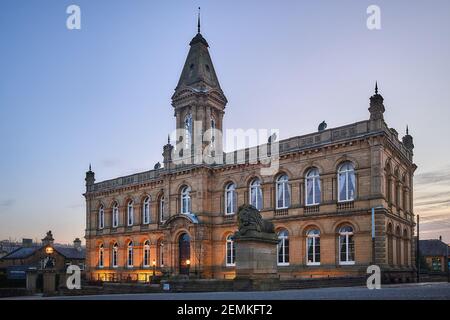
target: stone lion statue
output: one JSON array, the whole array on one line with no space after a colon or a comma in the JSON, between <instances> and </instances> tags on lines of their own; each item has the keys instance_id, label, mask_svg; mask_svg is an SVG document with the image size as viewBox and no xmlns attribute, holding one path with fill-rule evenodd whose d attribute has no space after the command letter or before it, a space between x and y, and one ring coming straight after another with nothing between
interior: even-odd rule
<instances>
[{"instance_id":1,"label":"stone lion statue","mask_svg":"<svg viewBox=\"0 0 450 320\"><path fill-rule=\"evenodd\" d=\"M249 231L253 231L263 233L275 233L273 223L263 219L258 209L253 206L248 204L243 204L238 209L238 223L239 233L241 236L244 235Z\"/></svg>"}]
</instances>

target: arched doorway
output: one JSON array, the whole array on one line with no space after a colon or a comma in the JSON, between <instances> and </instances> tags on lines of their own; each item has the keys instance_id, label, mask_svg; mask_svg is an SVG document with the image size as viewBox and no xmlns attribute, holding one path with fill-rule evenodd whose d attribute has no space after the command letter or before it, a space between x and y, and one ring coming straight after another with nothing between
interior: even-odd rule
<instances>
[{"instance_id":1,"label":"arched doorway","mask_svg":"<svg viewBox=\"0 0 450 320\"><path fill-rule=\"evenodd\" d=\"M187 233L183 233L179 238L179 274L183 274L187 275L189 274L190 262L190 237Z\"/></svg>"}]
</instances>

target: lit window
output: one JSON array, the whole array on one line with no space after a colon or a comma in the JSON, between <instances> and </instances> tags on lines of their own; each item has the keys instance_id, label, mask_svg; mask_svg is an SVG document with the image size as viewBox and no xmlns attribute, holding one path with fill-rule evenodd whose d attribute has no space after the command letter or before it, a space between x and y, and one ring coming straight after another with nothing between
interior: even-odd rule
<instances>
[{"instance_id":1,"label":"lit window","mask_svg":"<svg viewBox=\"0 0 450 320\"><path fill-rule=\"evenodd\" d=\"M277 179L276 184L276 208L279 209L285 209L289 207L290 205L290 193L287 175L282 175Z\"/></svg>"},{"instance_id":2,"label":"lit window","mask_svg":"<svg viewBox=\"0 0 450 320\"><path fill-rule=\"evenodd\" d=\"M314 230L309 230L307 233L307 265L320 265L320 231L316 229L312 229Z\"/></svg>"},{"instance_id":3,"label":"lit window","mask_svg":"<svg viewBox=\"0 0 450 320\"><path fill-rule=\"evenodd\" d=\"M317 205L320 203L321 199L321 189L319 171L317 168L312 168L307 172L306 177L305 183L306 199L306 205Z\"/></svg>"},{"instance_id":4,"label":"lit window","mask_svg":"<svg viewBox=\"0 0 450 320\"><path fill-rule=\"evenodd\" d=\"M105 219L104 218L104 209L103 205L101 205L99 211L99 216L98 214L99 222L99 229L103 229L104 227L104 223Z\"/></svg>"},{"instance_id":5,"label":"lit window","mask_svg":"<svg viewBox=\"0 0 450 320\"><path fill-rule=\"evenodd\" d=\"M236 211L237 201L236 188L234 183L230 183L226 186L225 191L225 214L227 215L234 214Z\"/></svg>"},{"instance_id":6,"label":"lit window","mask_svg":"<svg viewBox=\"0 0 450 320\"><path fill-rule=\"evenodd\" d=\"M144 200L142 208L143 218L143 224L149 224L150 222L150 198L148 195Z\"/></svg>"},{"instance_id":7,"label":"lit window","mask_svg":"<svg viewBox=\"0 0 450 320\"><path fill-rule=\"evenodd\" d=\"M118 245L116 242L113 246L112 255L112 266L115 268L119 267L118 266Z\"/></svg>"},{"instance_id":8,"label":"lit window","mask_svg":"<svg viewBox=\"0 0 450 320\"><path fill-rule=\"evenodd\" d=\"M132 268L134 266L133 259L133 243L134 242L130 241L127 248L127 266L128 268Z\"/></svg>"},{"instance_id":9,"label":"lit window","mask_svg":"<svg viewBox=\"0 0 450 320\"><path fill-rule=\"evenodd\" d=\"M278 261L277 261L279 266L285 266L289 265L289 235L287 230L283 230L278 233L278 243L277 247L278 257Z\"/></svg>"},{"instance_id":10,"label":"lit window","mask_svg":"<svg viewBox=\"0 0 450 320\"><path fill-rule=\"evenodd\" d=\"M149 267L150 265L150 244L149 240L147 240L144 242L143 259L143 266L145 267Z\"/></svg>"},{"instance_id":11,"label":"lit window","mask_svg":"<svg viewBox=\"0 0 450 320\"><path fill-rule=\"evenodd\" d=\"M344 226L339 229L339 261L341 265L355 264L354 253L354 249L353 228L349 226Z\"/></svg>"},{"instance_id":12,"label":"lit window","mask_svg":"<svg viewBox=\"0 0 450 320\"><path fill-rule=\"evenodd\" d=\"M229 235L226 240L226 266L235 266L235 251L236 253L235 243L232 235Z\"/></svg>"},{"instance_id":13,"label":"lit window","mask_svg":"<svg viewBox=\"0 0 450 320\"><path fill-rule=\"evenodd\" d=\"M134 214L133 201L129 201L127 207L127 225L132 227L134 219Z\"/></svg>"},{"instance_id":14,"label":"lit window","mask_svg":"<svg viewBox=\"0 0 450 320\"><path fill-rule=\"evenodd\" d=\"M261 210L263 205L262 194L261 183L259 179L254 179L250 184L250 204L259 210Z\"/></svg>"},{"instance_id":15,"label":"lit window","mask_svg":"<svg viewBox=\"0 0 450 320\"><path fill-rule=\"evenodd\" d=\"M163 241L160 241L159 244L158 248L159 252L158 256L159 258L159 265L160 267L164 267L164 245Z\"/></svg>"},{"instance_id":16,"label":"lit window","mask_svg":"<svg viewBox=\"0 0 450 320\"><path fill-rule=\"evenodd\" d=\"M99 248L99 260L98 264L99 268L103 268L104 266L104 247L102 243Z\"/></svg>"},{"instance_id":17,"label":"lit window","mask_svg":"<svg viewBox=\"0 0 450 320\"><path fill-rule=\"evenodd\" d=\"M118 227L119 221L119 209L118 204L116 201L113 206L112 217L112 225L114 228Z\"/></svg>"},{"instance_id":18,"label":"lit window","mask_svg":"<svg viewBox=\"0 0 450 320\"><path fill-rule=\"evenodd\" d=\"M186 186L182 188L181 193L181 213L184 214L189 214L191 211L191 202L190 191L191 191L190 187Z\"/></svg>"}]
</instances>

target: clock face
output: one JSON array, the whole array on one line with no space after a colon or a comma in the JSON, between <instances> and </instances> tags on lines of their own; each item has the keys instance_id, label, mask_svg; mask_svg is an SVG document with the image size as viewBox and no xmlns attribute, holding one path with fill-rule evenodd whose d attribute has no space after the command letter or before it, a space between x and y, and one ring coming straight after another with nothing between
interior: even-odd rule
<instances>
[{"instance_id":1,"label":"clock face","mask_svg":"<svg viewBox=\"0 0 450 320\"><path fill-rule=\"evenodd\" d=\"M52 254L54 251L55 250L51 247L46 247L45 252L48 254Z\"/></svg>"}]
</instances>

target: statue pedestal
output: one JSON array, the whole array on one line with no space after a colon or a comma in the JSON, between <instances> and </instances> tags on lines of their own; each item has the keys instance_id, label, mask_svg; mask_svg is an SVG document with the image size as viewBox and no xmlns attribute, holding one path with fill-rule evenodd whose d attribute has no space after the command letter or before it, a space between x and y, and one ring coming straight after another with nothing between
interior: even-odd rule
<instances>
[{"instance_id":1,"label":"statue pedestal","mask_svg":"<svg viewBox=\"0 0 450 320\"><path fill-rule=\"evenodd\" d=\"M253 231L249 231L243 236L237 233L235 237L236 249L236 276L234 286L234 290L276 290L279 286L279 279L277 275L277 249L278 239L275 233L264 233Z\"/></svg>"},{"instance_id":2,"label":"statue pedestal","mask_svg":"<svg viewBox=\"0 0 450 320\"><path fill-rule=\"evenodd\" d=\"M37 270L27 270L26 275L26 286L27 290L34 294L36 292L37 282L37 276L38 278Z\"/></svg>"},{"instance_id":3,"label":"statue pedestal","mask_svg":"<svg viewBox=\"0 0 450 320\"><path fill-rule=\"evenodd\" d=\"M54 294L56 290L56 275L55 271L51 270L47 270L43 272L43 293L46 294Z\"/></svg>"}]
</instances>

